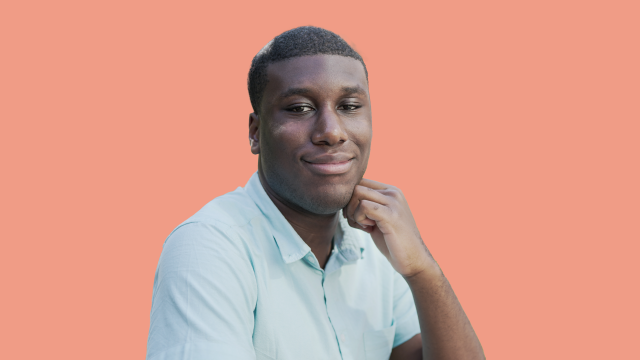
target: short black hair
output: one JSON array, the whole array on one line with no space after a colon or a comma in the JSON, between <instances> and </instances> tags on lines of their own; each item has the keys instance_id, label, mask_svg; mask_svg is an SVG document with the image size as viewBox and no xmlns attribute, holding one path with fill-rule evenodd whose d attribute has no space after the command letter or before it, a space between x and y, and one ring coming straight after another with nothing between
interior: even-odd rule
<instances>
[{"instance_id":1,"label":"short black hair","mask_svg":"<svg viewBox=\"0 0 640 360\"><path fill-rule=\"evenodd\" d=\"M250 100L255 113L259 114L262 96L268 82L267 73L267 68L270 64L292 58L322 54L329 55L338 55L352 58L360 61L364 68L365 74L368 82L368 73L364 62L361 56L338 35L328 30L312 26L302 26L284 32L273 39L261 50L254 56L248 76L248 88Z\"/></svg>"}]
</instances>

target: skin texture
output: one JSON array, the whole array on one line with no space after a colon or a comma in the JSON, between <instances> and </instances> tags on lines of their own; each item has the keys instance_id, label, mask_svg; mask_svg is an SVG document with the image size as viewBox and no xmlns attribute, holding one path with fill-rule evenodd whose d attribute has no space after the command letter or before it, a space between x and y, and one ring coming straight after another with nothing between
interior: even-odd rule
<instances>
[{"instance_id":1,"label":"skin texture","mask_svg":"<svg viewBox=\"0 0 640 360\"><path fill-rule=\"evenodd\" d=\"M363 178L369 157L372 134L371 107L367 80L362 66L357 60L346 57L326 55L316 55L295 58L270 65L267 70L269 82L264 93L259 114L251 113L249 121L249 135L252 153L259 154L258 171L262 185L276 206L310 248L323 269L331 252L333 236L340 216L345 216L352 227L370 233L376 245L407 282L412 292L420 320L421 334L394 348L390 359L484 359L482 347L450 285L421 238L407 201L401 191L396 187Z\"/></svg>"}]
</instances>

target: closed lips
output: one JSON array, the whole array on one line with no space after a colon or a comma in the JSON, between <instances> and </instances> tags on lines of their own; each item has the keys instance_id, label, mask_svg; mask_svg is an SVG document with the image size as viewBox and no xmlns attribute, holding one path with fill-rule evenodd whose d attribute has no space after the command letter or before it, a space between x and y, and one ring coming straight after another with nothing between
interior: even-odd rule
<instances>
[{"instance_id":1,"label":"closed lips","mask_svg":"<svg viewBox=\"0 0 640 360\"><path fill-rule=\"evenodd\" d=\"M337 158L339 159L316 159L312 162L303 159L304 163L314 172L321 174L326 174L328 175L345 173L349 170L352 164L352 158L343 159Z\"/></svg>"}]
</instances>

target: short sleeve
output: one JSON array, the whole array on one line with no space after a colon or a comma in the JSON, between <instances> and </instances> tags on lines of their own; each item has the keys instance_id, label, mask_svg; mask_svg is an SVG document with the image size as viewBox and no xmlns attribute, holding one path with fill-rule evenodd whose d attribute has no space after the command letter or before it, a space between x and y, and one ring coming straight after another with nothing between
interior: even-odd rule
<instances>
[{"instance_id":1,"label":"short sleeve","mask_svg":"<svg viewBox=\"0 0 640 360\"><path fill-rule=\"evenodd\" d=\"M412 293L405 279L398 273L394 271L394 298L393 311L394 321L396 328L393 345L394 348L402 344L421 332L416 309Z\"/></svg>"},{"instance_id":2,"label":"short sleeve","mask_svg":"<svg viewBox=\"0 0 640 360\"><path fill-rule=\"evenodd\" d=\"M192 222L180 226L167 238L157 268L154 283L147 352L147 360L182 359L186 360L229 359L247 360L255 358L252 341L254 321L254 311L257 298L257 286L249 255L236 235L223 227L197 222Z\"/></svg>"}]
</instances>

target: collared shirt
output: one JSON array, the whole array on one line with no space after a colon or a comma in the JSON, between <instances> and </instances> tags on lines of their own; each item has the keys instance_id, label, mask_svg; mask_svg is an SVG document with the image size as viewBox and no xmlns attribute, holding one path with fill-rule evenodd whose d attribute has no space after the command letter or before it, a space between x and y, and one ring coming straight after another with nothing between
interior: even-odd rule
<instances>
[{"instance_id":1,"label":"collared shirt","mask_svg":"<svg viewBox=\"0 0 640 360\"><path fill-rule=\"evenodd\" d=\"M334 238L334 247L323 271L309 247L300 237L269 198L255 173L244 187L214 199L173 231L165 242L155 275L146 359L188 359L193 360L216 359L280 359L284 360L337 359L388 359L392 349L421 332L411 291L406 282L391 266L375 245L369 234L352 228L342 216Z\"/></svg>"}]
</instances>

